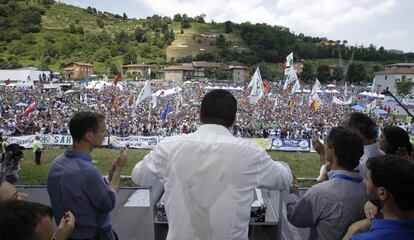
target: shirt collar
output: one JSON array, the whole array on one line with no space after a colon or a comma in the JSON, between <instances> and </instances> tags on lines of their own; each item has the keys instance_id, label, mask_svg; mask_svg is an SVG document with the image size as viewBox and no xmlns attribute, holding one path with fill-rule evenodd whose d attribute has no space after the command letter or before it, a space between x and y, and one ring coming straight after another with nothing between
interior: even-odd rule
<instances>
[{"instance_id":1,"label":"shirt collar","mask_svg":"<svg viewBox=\"0 0 414 240\"><path fill-rule=\"evenodd\" d=\"M414 220L398 220L380 219L374 219L372 222L371 230L376 229L383 229L385 228L390 229L388 228L397 229L414 229Z\"/></svg>"},{"instance_id":2,"label":"shirt collar","mask_svg":"<svg viewBox=\"0 0 414 240\"><path fill-rule=\"evenodd\" d=\"M380 151L379 146L376 142L368 145L364 145L364 152L367 152Z\"/></svg>"},{"instance_id":3,"label":"shirt collar","mask_svg":"<svg viewBox=\"0 0 414 240\"><path fill-rule=\"evenodd\" d=\"M203 124L198 128L197 132L204 133L209 133L213 132L217 134L229 135L232 136L231 131L230 133L229 129L221 125L215 124Z\"/></svg>"},{"instance_id":4,"label":"shirt collar","mask_svg":"<svg viewBox=\"0 0 414 240\"><path fill-rule=\"evenodd\" d=\"M344 170L332 170L327 174L329 179L330 179L335 175L337 174L344 175L354 178L361 178L361 174L356 172L352 172Z\"/></svg>"},{"instance_id":5,"label":"shirt collar","mask_svg":"<svg viewBox=\"0 0 414 240\"><path fill-rule=\"evenodd\" d=\"M92 160L91 156L90 155L83 152L72 150L74 149L69 149L65 151L65 156L69 158L78 158L82 160L91 162Z\"/></svg>"}]
</instances>

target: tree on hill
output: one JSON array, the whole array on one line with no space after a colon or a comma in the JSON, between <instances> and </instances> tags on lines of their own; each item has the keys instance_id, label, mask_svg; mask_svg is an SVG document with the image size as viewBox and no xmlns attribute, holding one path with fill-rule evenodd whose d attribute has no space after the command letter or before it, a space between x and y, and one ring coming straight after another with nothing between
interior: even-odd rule
<instances>
[{"instance_id":1,"label":"tree on hill","mask_svg":"<svg viewBox=\"0 0 414 240\"><path fill-rule=\"evenodd\" d=\"M135 29L134 33L134 37L137 42L144 42L145 40L145 30L142 28L138 26Z\"/></svg>"},{"instance_id":2,"label":"tree on hill","mask_svg":"<svg viewBox=\"0 0 414 240\"><path fill-rule=\"evenodd\" d=\"M307 62L305 62L303 66L302 71L300 74L300 76L301 80L307 83L311 83L315 78L315 74L313 70L313 68L311 64Z\"/></svg>"},{"instance_id":3,"label":"tree on hill","mask_svg":"<svg viewBox=\"0 0 414 240\"><path fill-rule=\"evenodd\" d=\"M184 14L181 21L181 28L184 29L190 28L191 26L189 19L186 17L186 14Z\"/></svg>"},{"instance_id":4,"label":"tree on hill","mask_svg":"<svg viewBox=\"0 0 414 240\"><path fill-rule=\"evenodd\" d=\"M224 48L226 45L226 40L223 34L218 34L220 35L216 37L216 44L218 48Z\"/></svg>"},{"instance_id":5,"label":"tree on hill","mask_svg":"<svg viewBox=\"0 0 414 240\"><path fill-rule=\"evenodd\" d=\"M317 76L318 80L324 83L327 83L330 79L330 69L328 65L324 64L322 65L320 65L317 69Z\"/></svg>"},{"instance_id":6,"label":"tree on hill","mask_svg":"<svg viewBox=\"0 0 414 240\"><path fill-rule=\"evenodd\" d=\"M266 63L262 61L259 66L260 73L262 78L268 80L268 81L272 81L273 77L272 78L272 74L270 70L266 64Z\"/></svg>"},{"instance_id":7,"label":"tree on hill","mask_svg":"<svg viewBox=\"0 0 414 240\"><path fill-rule=\"evenodd\" d=\"M123 20L128 20L128 17L124 11L123 15L122 19L123 17Z\"/></svg>"},{"instance_id":8,"label":"tree on hill","mask_svg":"<svg viewBox=\"0 0 414 240\"><path fill-rule=\"evenodd\" d=\"M333 70L332 76L332 80L341 81L344 79L343 73L343 69L338 65L336 65Z\"/></svg>"},{"instance_id":9,"label":"tree on hill","mask_svg":"<svg viewBox=\"0 0 414 240\"><path fill-rule=\"evenodd\" d=\"M411 93L412 88L413 86L413 82L412 84L411 79L405 80L407 79L405 79L400 82L396 83L395 85L397 92L397 94L401 96L405 96Z\"/></svg>"},{"instance_id":10,"label":"tree on hill","mask_svg":"<svg viewBox=\"0 0 414 240\"><path fill-rule=\"evenodd\" d=\"M227 33L232 33L232 22L230 21L226 21L224 24L224 32Z\"/></svg>"},{"instance_id":11,"label":"tree on hill","mask_svg":"<svg viewBox=\"0 0 414 240\"><path fill-rule=\"evenodd\" d=\"M357 64L353 63L349 65L346 77L347 77L347 80L351 83L359 83L366 80L367 76L365 68L363 64Z\"/></svg>"},{"instance_id":12,"label":"tree on hill","mask_svg":"<svg viewBox=\"0 0 414 240\"><path fill-rule=\"evenodd\" d=\"M202 15L196 16L194 20L196 21L194 22L201 23L205 23L204 17L205 19L205 14L200 14Z\"/></svg>"},{"instance_id":13,"label":"tree on hill","mask_svg":"<svg viewBox=\"0 0 414 240\"><path fill-rule=\"evenodd\" d=\"M176 22L181 22L182 19L181 14L177 13L179 14L175 14L173 18L173 21Z\"/></svg>"},{"instance_id":14,"label":"tree on hill","mask_svg":"<svg viewBox=\"0 0 414 240\"><path fill-rule=\"evenodd\" d=\"M137 58L137 54L136 54L135 50L129 50L123 57L123 64L131 64L136 63Z\"/></svg>"},{"instance_id":15,"label":"tree on hill","mask_svg":"<svg viewBox=\"0 0 414 240\"><path fill-rule=\"evenodd\" d=\"M104 26L104 22L102 18L100 17L99 16L96 20L97 25L99 28L103 28Z\"/></svg>"}]
</instances>

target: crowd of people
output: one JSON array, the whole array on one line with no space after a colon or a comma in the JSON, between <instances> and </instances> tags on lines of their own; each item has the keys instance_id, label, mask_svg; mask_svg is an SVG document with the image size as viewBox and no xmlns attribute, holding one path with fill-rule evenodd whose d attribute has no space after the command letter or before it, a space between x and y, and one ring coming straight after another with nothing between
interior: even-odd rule
<instances>
[{"instance_id":1,"label":"crowd of people","mask_svg":"<svg viewBox=\"0 0 414 240\"><path fill-rule=\"evenodd\" d=\"M198 108L190 108L193 116L181 115L182 124L199 121L192 134L177 134L162 141L140 161L135 166L131 174L133 182L139 186L164 185L166 210L169 226L167 240L194 239L248 239L248 227L255 188L278 190L289 189L290 193L286 205L288 222L296 227L310 227L311 231L308 239L411 239L414 234L414 165L412 148L407 131L397 126L385 126L378 141L378 122L366 114L331 106L331 110L338 111L333 120L325 120L317 131L326 135L324 145L320 142L317 134L313 134L313 142L322 164L320 182L309 189L303 196L299 196L297 180L289 165L272 159L269 154L254 141L240 137L233 126L238 124L247 128L253 127L262 120L265 125L273 121L263 118L269 108L278 108L284 115L288 111L293 114L307 114L306 106L295 111L263 102L261 107L254 109L245 100L246 92L231 93L225 90L212 90L205 94L202 88L193 88L196 97L199 91L200 98L194 97L193 102L200 100ZM105 102L96 106L59 105L72 111L73 115L62 115L59 124L66 124L73 139L73 145L54 160L48 172L47 189L52 207L26 202L27 196L18 192L7 180L4 173L0 180L0 239L86 239L117 240L118 236L113 228L110 212L114 209L120 184L120 174L128 159L127 149L122 149L109 170L108 176L103 177L94 165L90 154L111 131L117 131L116 122L142 120L145 128L150 132L160 123L149 121L151 127L145 126L145 115L133 114L122 117L120 109L108 107ZM4 150L1 165L10 166L21 158L21 150L17 144L9 144ZM303 123L297 120L298 129L289 121L288 137L303 133ZM60 116L60 109L52 104L54 111L45 113L55 116ZM59 227L53 235L52 216ZM310 128L315 128L311 119L324 119L310 115ZM100 94L90 95L92 91L86 90L86 99ZM255 115L256 120L250 120L250 114ZM182 97L186 96L186 90L182 90ZM86 107L89 111L77 111ZM104 97L104 101L112 101Z\"/></svg>"},{"instance_id":2,"label":"crowd of people","mask_svg":"<svg viewBox=\"0 0 414 240\"><path fill-rule=\"evenodd\" d=\"M210 90L205 87L220 84L195 82L187 83L153 80L151 84L152 92L160 91L155 105L149 97L136 105L136 100L143 86L143 82L139 83L120 82L117 86L105 86L97 89L89 88L84 84L77 90L70 90L63 94L59 90L36 87L32 89L22 88L0 87L2 93L0 103L1 116L0 121L0 134L5 135L50 134L69 134L68 123L74 112L81 110L97 111L104 114L107 120L109 135L126 136L130 135L143 136L155 135L169 136L194 132L199 126L198 108L205 93ZM250 93L249 89L241 90L237 89L229 90L237 99L239 112L233 130L233 135L244 137L256 137L309 138L313 136L325 137L330 128L337 125L342 117L351 111L350 105L343 106L334 104L332 100L333 96L344 99L342 87L339 94L329 93L319 93L321 99L320 108L316 111L308 106L309 93L298 93L288 96L282 96L279 85L273 85L270 92L256 104L249 104L248 97ZM406 123L404 119L389 114L380 116L372 115L377 121L380 127L387 125L397 125L411 132L412 128L411 124ZM357 94L364 89L361 87L349 87L346 98L353 97L355 103L366 104L373 100ZM36 101L35 111L27 115L23 113L33 101ZM182 90L170 95L163 95L164 90L176 88ZM161 117L165 112L165 118Z\"/></svg>"}]
</instances>

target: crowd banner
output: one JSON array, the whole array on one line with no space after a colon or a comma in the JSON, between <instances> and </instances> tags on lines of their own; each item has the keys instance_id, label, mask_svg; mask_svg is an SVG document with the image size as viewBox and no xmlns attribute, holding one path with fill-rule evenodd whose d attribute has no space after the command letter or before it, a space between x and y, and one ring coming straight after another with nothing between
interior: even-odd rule
<instances>
[{"instance_id":1,"label":"crowd banner","mask_svg":"<svg viewBox=\"0 0 414 240\"><path fill-rule=\"evenodd\" d=\"M105 138L101 146L110 146L116 148L122 148L127 146L130 148L134 148L151 149L158 144L162 137L156 136L147 137L141 136L133 136L125 137L111 136ZM43 145L68 146L72 145L72 138L70 135L52 134L46 134L44 135L40 135L40 140ZM8 136L6 140L10 143L16 143L26 148L32 148L32 144L35 139L35 135L27 135L23 136Z\"/></svg>"},{"instance_id":2,"label":"crowd banner","mask_svg":"<svg viewBox=\"0 0 414 240\"><path fill-rule=\"evenodd\" d=\"M112 147L116 148L120 148L128 146L129 148L142 149L151 149L155 147L159 142L161 137L157 136L146 137L142 136L133 136L123 137L111 136L110 139L109 145Z\"/></svg>"},{"instance_id":3,"label":"crowd banner","mask_svg":"<svg viewBox=\"0 0 414 240\"><path fill-rule=\"evenodd\" d=\"M310 139L300 139L302 138L296 139L275 138L272 141L272 145L271 149L274 151L285 151L306 152L310 152L311 148L311 146Z\"/></svg>"},{"instance_id":4,"label":"crowd banner","mask_svg":"<svg viewBox=\"0 0 414 240\"><path fill-rule=\"evenodd\" d=\"M315 152L311 144L310 139L299 139L269 138L255 138L254 141L260 145L263 149L268 150L276 151ZM143 136L130 136L126 137L110 136L104 139L102 146L108 146L114 148L122 148L127 146L134 149L153 149L158 143L164 139L164 137L158 136L151 136L147 137ZM72 145L72 138L70 135L52 134L46 134L44 135L39 135L41 143L46 146L50 145L57 146L68 146ZM31 148L36 135L27 135L23 136L8 136L8 143L16 143L26 148Z\"/></svg>"}]
</instances>

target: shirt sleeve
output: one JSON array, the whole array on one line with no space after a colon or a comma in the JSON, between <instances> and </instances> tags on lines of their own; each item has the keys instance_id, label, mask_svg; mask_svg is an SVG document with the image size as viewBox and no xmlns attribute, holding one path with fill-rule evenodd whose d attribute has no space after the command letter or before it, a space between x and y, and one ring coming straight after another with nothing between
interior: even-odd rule
<instances>
[{"instance_id":1,"label":"shirt sleeve","mask_svg":"<svg viewBox=\"0 0 414 240\"><path fill-rule=\"evenodd\" d=\"M116 199L116 192L109 187L104 181L102 177L98 173L88 172L85 180L84 190L86 195L93 206L103 212L109 212L115 207Z\"/></svg>"},{"instance_id":2,"label":"shirt sleeve","mask_svg":"<svg viewBox=\"0 0 414 240\"><path fill-rule=\"evenodd\" d=\"M258 185L259 187L274 190L280 190L288 188L291 184L293 179L291 171L288 165L285 163L273 160L266 151L263 151L260 159L259 166Z\"/></svg>"},{"instance_id":3,"label":"shirt sleeve","mask_svg":"<svg viewBox=\"0 0 414 240\"><path fill-rule=\"evenodd\" d=\"M316 224L319 219L321 215L322 209L322 203L317 194L316 195L312 188L307 191L303 197L299 199L296 195L292 194L288 195L288 200L286 205L287 213L287 217L290 223L295 226L303 228L310 227Z\"/></svg>"},{"instance_id":4,"label":"shirt sleeve","mask_svg":"<svg viewBox=\"0 0 414 240\"><path fill-rule=\"evenodd\" d=\"M132 172L132 181L136 184L140 186L151 186L159 184L160 182L163 183L163 177L165 176L166 168L166 159L167 153L165 149L163 148L162 144L160 144L144 157L144 159L137 163L134 168Z\"/></svg>"}]
</instances>

